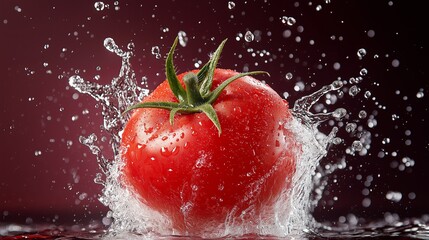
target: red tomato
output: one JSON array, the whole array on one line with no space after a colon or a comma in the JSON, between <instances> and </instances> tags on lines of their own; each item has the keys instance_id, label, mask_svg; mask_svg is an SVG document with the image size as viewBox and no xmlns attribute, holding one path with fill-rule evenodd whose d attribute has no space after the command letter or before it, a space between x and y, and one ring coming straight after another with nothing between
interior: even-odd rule
<instances>
[{"instance_id":1,"label":"red tomato","mask_svg":"<svg viewBox=\"0 0 429 240\"><path fill-rule=\"evenodd\" d=\"M226 221L245 222L252 221L256 223L262 214L267 214L282 192L290 188L292 177L295 171L296 157L300 147L291 131L284 126L292 117L287 103L271 88L252 77L246 75L228 85L212 105L216 112L222 129L221 135L205 113L175 114L173 126L169 123L170 111L164 109L146 108L136 109L124 130L122 137L123 156L125 163L124 172L125 180L132 186L142 202L151 208L163 214L171 220L174 229L183 234L198 235L205 231L222 228ZM144 99L144 102L178 102L166 80ZM229 78L239 73L230 70L216 69L213 75L213 89ZM183 79L186 73L177 76L183 87Z\"/></svg>"}]
</instances>

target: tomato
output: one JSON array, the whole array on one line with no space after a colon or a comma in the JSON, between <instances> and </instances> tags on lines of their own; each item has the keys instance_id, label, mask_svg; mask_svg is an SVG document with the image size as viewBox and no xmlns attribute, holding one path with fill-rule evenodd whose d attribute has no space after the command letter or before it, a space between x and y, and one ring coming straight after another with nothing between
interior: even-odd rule
<instances>
[{"instance_id":1,"label":"tomato","mask_svg":"<svg viewBox=\"0 0 429 240\"><path fill-rule=\"evenodd\" d=\"M171 81L167 80L160 84L142 103L149 103L147 108L136 108L126 125L122 135L123 158L126 164L123 171L125 180L134 190L144 204L166 216L170 220L175 231L183 234L198 235L211 229L222 229L227 221L239 224L244 221L256 223L267 214L272 214L274 203L278 200L279 196L290 188L300 147L291 131L284 127L292 118L287 102L267 85L250 76L243 76L227 85L212 104L218 124L204 111L170 113L174 110L153 108L150 103L157 102L180 102L171 89ZM215 89L227 80L240 74L231 70L214 68L211 74L212 80L211 90ZM184 81L188 72L177 76L178 83L185 89L190 91ZM193 69L194 76L201 71Z\"/></svg>"}]
</instances>

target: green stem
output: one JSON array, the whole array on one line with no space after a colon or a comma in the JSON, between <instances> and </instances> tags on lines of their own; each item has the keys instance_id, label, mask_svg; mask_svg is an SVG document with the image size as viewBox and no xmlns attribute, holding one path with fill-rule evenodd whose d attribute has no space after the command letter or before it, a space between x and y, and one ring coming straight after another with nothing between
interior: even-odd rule
<instances>
[{"instance_id":1,"label":"green stem","mask_svg":"<svg viewBox=\"0 0 429 240\"><path fill-rule=\"evenodd\" d=\"M178 38L176 38L171 48L166 60L166 76L170 87L173 93L179 102L181 102L185 101L186 94L185 91L180 83L178 79L174 68L173 59L173 54L178 41Z\"/></svg>"},{"instance_id":2,"label":"green stem","mask_svg":"<svg viewBox=\"0 0 429 240\"><path fill-rule=\"evenodd\" d=\"M192 72L190 72L183 77L183 81L184 81L186 88L187 102L191 108L202 104L204 101L199 91L198 86L198 79L197 75Z\"/></svg>"}]
</instances>

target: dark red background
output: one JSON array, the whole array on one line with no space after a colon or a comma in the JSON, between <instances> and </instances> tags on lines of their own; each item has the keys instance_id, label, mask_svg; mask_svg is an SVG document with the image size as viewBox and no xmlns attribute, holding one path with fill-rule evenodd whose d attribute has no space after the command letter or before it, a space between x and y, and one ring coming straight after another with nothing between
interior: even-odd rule
<instances>
[{"instance_id":1,"label":"dark red background","mask_svg":"<svg viewBox=\"0 0 429 240\"><path fill-rule=\"evenodd\" d=\"M189 38L188 46L178 48L176 61L179 72L193 68L196 59L206 62L209 53L225 38L229 39L220 62L221 67L242 71L247 64L250 70L267 70L272 76L266 81L281 94L286 91L291 95L288 99L291 104L297 99L340 77L344 79L357 76L363 66L370 72L360 86L363 90L357 98L347 97L334 107L346 106L354 120L358 111L365 108L369 114L378 109L377 127L371 130L374 140L368 157L347 157L347 163L353 169L338 171L329 182L326 195L314 212L318 220L334 220L349 213L370 219L381 219L386 212L397 213L402 217L418 217L429 212L429 197L427 184L428 158L428 81L427 41L423 35L427 28L423 2L399 0L391 1L314 1L310 3L301 1L237 1L234 9L228 9L228 1L119 1L119 10L114 9L114 1L105 1L111 8L96 12L93 1L21 1L1 0L0 5L1 146L0 175L0 222L79 222L101 218L108 209L96 200L103 187L92 181L99 170L95 158L78 140L79 136L95 132L100 135L101 115L95 101L82 93L74 100L75 91L68 86L68 77L78 72L83 77L91 81L96 74L101 76L100 83L107 84L119 71L120 59L103 48L103 39L111 36L122 48L132 41L136 46L135 56L132 61L139 79L147 75L151 90L164 79L163 58L157 59L151 53L152 46L159 46L164 57L177 33L183 29ZM370 194L371 204L368 208L362 206L364 182L366 176L374 176ZM234 40L239 32L243 34L248 30L262 32L261 39L248 43ZM401 157L409 157L415 161L415 166L403 171L389 167L393 161L401 161ZM324 162L335 161L344 153L344 146L334 147ZM368 89L387 110L381 110L371 101L363 99L363 93ZM276 58L251 56L247 48L269 51ZM388 201L385 196L388 191L400 191L403 196L399 203ZM298 22L290 27L280 21L280 16L293 16ZM297 93L292 89L297 81L304 81L306 89ZM381 149L389 152L397 151L399 156L376 157ZM368 53L362 61L358 59L356 53L359 48L365 48ZM391 143L385 146L380 142L386 137L391 138ZM282 32L289 29L293 36L284 38ZM293 79L289 81L284 77L287 72L293 73ZM415 97L421 88L425 95L422 99ZM342 63L339 71L332 68L335 62ZM391 65L395 58L401 63L397 68ZM329 202L335 195L339 199L332 206ZM375 30L375 36L371 38L366 34L370 30ZM392 114L400 115L399 121L392 121ZM403 144L407 138L413 140L410 146ZM416 193L416 199L409 199L408 193ZM361 174L364 180L356 180L356 174ZM316 67L319 63L326 64L321 70ZM301 36L301 43L295 40L295 36ZM405 130L411 130L411 136L405 135ZM80 117L75 122L71 119L76 115ZM315 10L317 5L323 6L320 11ZM305 27L303 32L298 31L299 26ZM87 108L90 114L81 114Z\"/></svg>"}]
</instances>

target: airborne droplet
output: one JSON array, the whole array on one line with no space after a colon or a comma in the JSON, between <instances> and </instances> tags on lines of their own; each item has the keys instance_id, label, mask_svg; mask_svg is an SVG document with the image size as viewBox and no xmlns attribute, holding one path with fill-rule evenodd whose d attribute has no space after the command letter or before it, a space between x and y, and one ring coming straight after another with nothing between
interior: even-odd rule
<instances>
[{"instance_id":1,"label":"airborne droplet","mask_svg":"<svg viewBox=\"0 0 429 240\"><path fill-rule=\"evenodd\" d=\"M107 50L111 52L115 52L118 48L118 47L115 42L112 38L105 38L104 42L104 46Z\"/></svg>"},{"instance_id":2,"label":"airborne droplet","mask_svg":"<svg viewBox=\"0 0 429 240\"><path fill-rule=\"evenodd\" d=\"M359 59L362 59L367 53L365 49L364 48L360 48L357 52L357 55Z\"/></svg>"},{"instance_id":3,"label":"airborne droplet","mask_svg":"<svg viewBox=\"0 0 429 240\"><path fill-rule=\"evenodd\" d=\"M160 50L158 46L154 46L155 47L152 47L151 51L152 55L153 55L157 58L155 59L160 59L161 57Z\"/></svg>"},{"instance_id":4,"label":"airborne droplet","mask_svg":"<svg viewBox=\"0 0 429 240\"><path fill-rule=\"evenodd\" d=\"M359 117L359 118L363 119L367 117L367 115L366 111L362 110L361 110L358 115Z\"/></svg>"},{"instance_id":5,"label":"airborne droplet","mask_svg":"<svg viewBox=\"0 0 429 240\"><path fill-rule=\"evenodd\" d=\"M235 3L233 1L229 1L228 4L228 9L233 10L231 9L235 8Z\"/></svg>"},{"instance_id":6,"label":"airborne droplet","mask_svg":"<svg viewBox=\"0 0 429 240\"><path fill-rule=\"evenodd\" d=\"M288 17L287 21L287 25L291 26L295 24L296 22L295 18L291 17Z\"/></svg>"},{"instance_id":7,"label":"airborne droplet","mask_svg":"<svg viewBox=\"0 0 429 240\"><path fill-rule=\"evenodd\" d=\"M347 113L346 109L342 108L339 108L335 110L332 114L333 117L339 119L343 118L346 114Z\"/></svg>"},{"instance_id":8,"label":"airborne droplet","mask_svg":"<svg viewBox=\"0 0 429 240\"><path fill-rule=\"evenodd\" d=\"M332 139L332 143L335 145L338 145L342 143L343 141L344 140L338 137L336 137Z\"/></svg>"},{"instance_id":9,"label":"airborne droplet","mask_svg":"<svg viewBox=\"0 0 429 240\"><path fill-rule=\"evenodd\" d=\"M366 76L368 73L367 69L363 68L362 70L361 68L360 75L362 76Z\"/></svg>"},{"instance_id":10,"label":"airborne droplet","mask_svg":"<svg viewBox=\"0 0 429 240\"><path fill-rule=\"evenodd\" d=\"M185 47L187 45L188 39L186 32L182 31L180 31L178 32L178 36L179 44L183 47Z\"/></svg>"},{"instance_id":11,"label":"airborne droplet","mask_svg":"<svg viewBox=\"0 0 429 240\"><path fill-rule=\"evenodd\" d=\"M357 140L353 142L351 147L353 151L361 151L363 149L363 145L361 141Z\"/></svg>"},{"instance_id":12,"label":"airborne droplet","mask_svg":"<svg viewBox=\"0 0 429 240\"><path fill-rule=\"evenodd\" d=\"M354 97L355 96L361 91L361 89L355 85L353 85L349 90L349 95Z\"/></svg>"},{"instance_id":13,"label":"airborne droplet","mask_svg":"<svg viewBox=\"0 0 429 240\"><path fill-rule=\"evenodd\" d=\"M94 5L94 6L97 11L101 11L104 10L105 6L104 2L98 1L99 2L95 2Z\"/></svg>"},{"instance_id":14,"label":"airborne droplet","mask_svg":"<svg viewBox=\"0 0 429 240\"><path fill-rule=\"evenodd\" d=\"M355 123L348 123L345 128L348 133L350 133L354 132L357 127L357 124Z\"/></svg>"},{"instance_id":15,"label":"airborne droplet","mask_svg":"<svg viewBox=\"0 0 429 240\"><path fill-rule=\"evenodd\" d=\"M366 91L364 95L364 97L368 99L369 98L371 97L371 92L370 91Z\"/></svg>"},{"instance_id":16,"label":"airborne droplet","mask_svg":"<svg viewBox=\"0 0 429 240\"><path fill-rule=\"evenodd\" d=\"M254 39L255 38L252 32L251 31L247 31L245 34L244 38L246 42L252 42Z\"/></svg>"},{"instance_id":17,"label":"airborne droplet","mask_svg":"<svg viewBox=\"0 0 429 240\"><path fill-rule=\"evenodd\" d=\"M343 82L339 80L337 80L333 82L332 85L335 90L341 88L343 86Z\"/></svg>"},{"instance_id":18,"label":"airborne droplet","mask_svg":"<svg viewBox=\"0 0 429 240\"><path fill-rule=\"evenodd\" d=\"M295 18L291 17L283 16L281 18L282 23L285 24L289 25L290 26L294 25L296 22Z\"/></svg>"}]
</instances>

